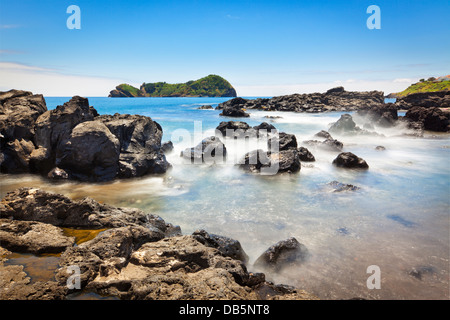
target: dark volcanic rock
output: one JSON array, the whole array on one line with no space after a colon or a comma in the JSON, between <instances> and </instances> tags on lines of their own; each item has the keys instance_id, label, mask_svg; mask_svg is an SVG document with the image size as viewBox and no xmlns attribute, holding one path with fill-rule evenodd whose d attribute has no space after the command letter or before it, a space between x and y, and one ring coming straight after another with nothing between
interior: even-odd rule
<instances>
[{"instance_id":1,"label":"dark volcanic rock","mask_svg":"<svg viewBox=\"0 0 450 320\"><path fill-rule=\"evenodd\" d=\"M197 108L198 109L212 109L214 108L210 105L203 105Z\"/></svg>"},{"instance_id":2,"label":"dark volcanic rock","mask_svg":"<svg viewBox=\"0 0 450 320\"><path fill-rule=\"evenodd\" d=\"M298 150L299 156L300 161L309 162L313 162L315 161L315 157L314 156L308 149L304 147L300 147Z\"/></svg>"},{"instance_id":3,"label":"dark volcanic rock","mask_svg":"<svg viewBox=\"0 0 450 320\"><path fill-rule=\"evenodd\" d=\"M356 186L349 184L345 184L337 181L333 181L327 184L332 187L335 190L332 192L354 191L359 190L360 188Z\"/></svg>"},{"instance_id":4,"label":"dark volcanic rock","mask_svg":"<svg viewBox=\"0 0 450 320\"><path fill-rule=\"evenodd\" d=\"M276 135L273 136L268 139L268 150L273 151L295 149L298 147L296 136L293 134L288 134L284 132L281 132Z\"/></svg>"},{"instance_id":5,"label":"dark volcanic rock","mask_svg":"<svg viewBox=\"0 0 450 320\"><path fill-rule=\"evenodd\" d=\"M225 146L219 138L215 136L211 136L202 140L197 146L192 148L188 148L181 152L181 156L185 159L189 160L193 163L210 163L223 163L226 158L227 151Z\"/></svg>"},{"instance_id":6,"label":"dark volcanic rock","mask_svg":"<svg viewBox=\"0 0 450 320\"><path fill-rule=\"evenodd\" d=\"M405 115L403 119L412 122L416 122L422 125L423 129L433 131L446 132L450 131L450 111L444 111L438 108L434 107L429 108L421 107L412 107Z\"/></svg>"},{"instance_id":7,"label":"dark volcanic rock","mask_svg":"<svg viewBox=\"0 0 450 320\"><path fill-rule=\"evenodd\" d=\"M333 165L337 166L338 167L351 168L364 169L368 169L369 167L365 160L356 156L356 155L350 152L345 152L339 154L336 159L333 160Z\"/></svg>"},{"instance_id":8,"label":"dark volcanic rock","mask_svg":"<svg viewBox=\"0 0 450 320\"><path fill-rule=\"evenodd\" d=\"M165 173L171 166L167 161L161 145L161 140L163 133L161 126L150 118L145 116L137 115L115 114L114 116L104 115L97 118L108 127L112 134L116 136L120 143L119 170L118 177L123 178L128 178L142 176L148 174L158 174Z\"/></svg>"},{"instance_id":9,"label":"dark volcanic rock","mask_svg":"<svg viewBox=\"0 0 450 320\"><path fill-rule=\"evenodd\" d=\"M251 127L245 122L241 121L222 121L216 128L216 133L218 136L227 137L236 137L238 138L246 136L247 132Z\"/></svg>"},{"instance_id":10,"label":"dark volcanic rock","mask_svg":"<svg viewBox=\"0 0 450 320\"><path fill-rule=\"evenodd\" d=\"M30 188L22 188L8 193L0 204L0 218L28 221L34 221L46 223L62 227L76 227L94 229L129 226L136 225L159 229L164 233L167 227L166 223L159 217L147 214L138 209L122 208L116 208L105 204L101 204L90 198L85 198L78 201L73 201L63 195L50 193L38 189Z\"/></svg>"},{"instance_id":11,"label":"dark volcanic rock","mask_svg":"<svg viewBox=\"0 0 450 320\"><path fill-rule=\"evenodd\" d=\"M387 104L373 107L373 108L361 110L358 110L356 114L357 116L365 118L369 122L364 125L364 127L369 129L373 129L373 124L382 127L390 127L395 125L398 118L397 105L390 103Z\"/></svg>"},{"instance_id":12,"label":"dark volcanic rock","mask_svg":"<svg viewBox=\"0 0 450 320\"><path fill-rule=\"evenodd\" d=\"M343 143L335 139L327 139L323 141L313 140L311 140L303 141L303 144L313 148L318 148L323 150L337 152L342 151L343 147Z\"/></svg>"},{"instance_id":13,"label":"dark volcanic rock","mask_svg":"<svg viewBox=\"0 0 450 320\"><path fill-rule=\"evenodd\" d=\"M204 230L197 230L192 234L194 238L206 246L216 248L224 255L243 262L246 263L248 262L248 255L244 251L239 241L223 236L208 233Z\"/></svg>"},{"instance_id":14,"label":"dark volcanic rock","mask_svg":"<svg viewBox=\"0 0 450 320\"><path fill-rule=\"evenodd\" d=\"M247 258L238 241L226 237L209 234L205 231L199 231L190 236L183 236L171 224L167 224L159 217L144 213L138 209L118 208L98 203L88 198L78 201L73 201L61 195L51 194L38 189L24 188L9 193L0 203L0 244L17 251L39 253L61 252L55 272L55 281L32 282L20 265L4 265L11 253L0 246L0 299L65 299L69 293L84 291L124 299L190 299L315 299L317 298L293 287L265 282L265 274L248 272L244 263ZM110 228L100 232L92 239L73 246L74 238L67 236L60 228L55 226L75 228ZM75 269L80 271L79 288L69 288L68 283Z\"/></svg>"},{"instance_id":15,"label":"dark volcanic rock","mask_svg":"<svg viewBox=\"0 0 450 320\"><path fill-rule=\"evenodd\" d=\"M312 112L310 113L332 111L355 111L364 108L370 108L384 104L384 93L379 91L363 92L351 92L345 91L342 87L330 89L325 93L297 94L269 98L260 98L252 100L247 100L240 98L239 107L247 109L257 109L270 111ZM223 107L219 104L219 109Z\"/></svg>"},{"instance_id":16,"label":"dark volcanic rock","mask_svg":"<svg viewBox=\"0 0 450 320\"><path fill-rule=\"evenodd\" d=\"M300 263L304 262L308 255L308 251L306 247L302 244L297 241L294 237L292 237L285 240L280 241L267 249L254 263L255 267L272 270L276 272L281 270L283 268L292 265L297 265Z\"/></svg>"},{"instance_id":17,"label":"dark volcanic rock","mask_svg":"<svg viewBox=\"0 0 450 320\"><path fill-rule=\"evenodd\" d=\"M121 114L99 116L96 110L89 105L88 99L76 96L53 110L47 111L43 97L24 91L13 90L0 93L0 171L10 173L29 172L38 173L51 178L76 179L86 181L105 181L117 178L126 178L166 172L171 166L167 161L161 147L162 127L148 117L137 115L119 115ZM55 174L55 168L63 169L67 175L59 176Z\"/></svg>"},{"instance_id":18,"label":"dark volcanic rock","mask_svg":"<svg viewBox=\"0 0 450 320\"><path fill-rule=\"evenodd\" d=\"M317 137L328 139L332 139L332 137L330 133L324 130L322 130L314 135Z\"/></svg>"},{"instance_id":19,"label":"dark volcanic rock","mask_svg":"<svg viewBox=\"0 0 450 320\"><path fill-rule=\"evenodd\" d=\"M247 100L242 98L234 98L223 103L219 104L218 109L222 109L222 113L220 113L220 116L237 117L249 117L249 114L244 111L243 109L245 104Z\"/></svg>"},{"instance_id":20,"label":"dark volcanic rock","mask_svg":"<svg viewBox=\"0 0 450 320\"><path fill-rule=\"evenodd\" d=\"M350 133L356 131L356 125L352 118L352 116L348 114L343 114L345 115L341 115L340 119L331 126L329 130L330 133L335 133L339 134Z\"/></svg>"},{"instance_id":21,"label":"dark volcanic rock","mask_svg":"<svg viewBox=\"0 0 450 320\"><path fill-rule=\"evenodd\" d=\"M398 98L395 104L399 108L397 109L408 110L413 107L417 107L434 108L434 107L441 108L450 108L450 91L441 91L437 92L432 92L416 93L410 94L402 98Z\"/></svg>"},{"instance_id":22,"label":"dark volcanic rock","mask_svg":"<svg viewBox=\"0 0 450 320\"><path fill-rule=\"evenodd\" d=\"M35 122L40 115L47 111L46 103L42 95L33 95L31 92L18 90L12 90L5 92L0 92L0 168L1 172L12 173L20 173L29 171L29 164L32 152L36 149L33 140L35 132Z\"/></svg>"},{"instance_id":23,"label":"dark volcanic rock","mask_svg":"<svg viewBox=\"0 0 450 320\"><path fill-rule=\"evenodd\" d=\"M162 143L161 147L161 151L165 154L167 154L171 152L171 150L172 152L174 147L172 141L168 141L163 143Z\"/></svg>"},{"instance_id":24,"label":"dark volcanic rock","mask_svg":"<svg viewBox=\"0 0 450 320\"><path fill-rule=\"evenodd\" d=\"M88 121L79 124L73 129L64 146L58 149L56 163L57 166L69 173L70 176L80 180L99 181L107 181L116 178L119 168L120 142L101 121Z\"/></svg>"},{"instance_id":25,"label":"dark volcanic rock","mask_svg":"<svg viewBox=\"0 0 450 320\"><path fill-rule=\"evenodd\" d=\"M266 175L273 175L279 173L294 173L300 171L301 165L298 151L295 149L282 150L278 152L266 152L260 149L245 154L244 158L238 163L239 167L245 171L254 173L258 173Z\"/></svg>"}]
</instances>

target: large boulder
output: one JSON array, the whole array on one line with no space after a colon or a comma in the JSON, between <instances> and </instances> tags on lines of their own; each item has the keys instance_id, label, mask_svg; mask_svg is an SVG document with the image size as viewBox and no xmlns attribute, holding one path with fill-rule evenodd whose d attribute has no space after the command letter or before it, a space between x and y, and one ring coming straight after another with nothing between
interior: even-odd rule
<instances>
[{"instance_id":1,"label":"large boulder","mask_svg":"<svg viewBox=\"0 0 450 320\"><path fill-rule=\"evenodd\" d=\"M106 181L114 179L118 172L119 166L120 142L101 121L88 121L78 124L72 131L65 144L57 150L56 159L56 165L68 172L70 176L80 180L89 181Z\"/></svg>"},{"instance_id":2,"label":"large boulder","mask_svg":"<svg viewBox=\"0 0 450 320\"><path fill-rule=\"evenodd\" d=\"M351 133L355 131L357 127L350 114L343 114L337 122L336 122L329 128L329 132L332 133L340 134Z\"/></svg>"},{"instance_id":3,"label":"large boulder","mask_svg":"<svg viewBox=\"0 0 450 320\"><path fill-rule=\"evenodd\" d=\"M220 136L225 137L238 137L236 138L244 137L249 129L251 128L246 122L240 121L222 121L216 128L216 135L220 137Z\"/></svg>"},{"instance_id":4,"label":"large boulder","mask_svg":"<svg viewBox=\"0 0 450 320\"><path fill-rule=\"evenodd\" d=\"M219 235L214 234L210 234L204 230L196 230L192 235L194 238L203 244L210 247L216 248L224 255L243 262L246 263L248 262L248 256L243 249L239 241L231 238Z\"/></svg>"},{"instance_id":5,"label":"large boulder","mask_svg":"<svg viewBox=\"0 0 450 320\"><path fill-rule=\"evenodd\" d=\"M219 138L215 136L204 138L196 147L188 148L181 152L180 156L192 163L198 164L205 163L211 164L214 163L223 163L226 159L227 151L225 146Z\"/></svg>"},{"instance_id":6,"label":"large boulder","mask_svg":"<svg viewBox=\"0 0 450 320\"><path fill-rule=\"evenodd\" d=\"M343 152L338 155L333 161L333 165L337 166L338 167L350 168L361 169L368 169L369 167L365 160L361 158L350 152Z\"/></svg>"},{"instance_id":7,"label":"large boulder","mask_svg":"<svg viewBox=\"0 0 450 320\"><path fill-rule=\"evenodd\" d=\"M120 143L120 149L118 177L122 178L126 178L142 176L148 174L159 174L164 173L172 166L167 162L161 142L163 131L160 125L149 117L138 115L115 114L114 116L106 115L99 116L98 120L103 122Z\"/></svg>"},{"instance_id":8,"label":"large boulder","mask_svg":"<svg viewBox=\"0 0 450 320\"><path fill-rule=\"evenodd\" d=\"M309 254L307 249L305 245L301 244L296 238L292 237L278 242L270 247L262 254L258 257L253 266L263 269L267 269L272 271L277 272L286 267L300 264L306 260Z\"/></svg>"},{"instance_id":9,"label":"large boulder","mask_svg":"<svg viewBox=\"0 0 450 320\"><path fill-rule=\"evenodd\" d=\"M75 96L66 103L44 113L36 120L34 141L38 149L33 153L30 161L33 170L42 173L46 175L55 165L57 153L63 149L69 138L73 129L79 124L86 121L92 121L98 114L96 110L89 106L88 99L79 96Z\"/></svg>"},{"instance_id":10,"label":"large boulder","mask_svg":"<svg viewBox=\"0 0 450 320\"><path fill-rule=\"evenodd\" d=\"M278 152L267 152L260 149L246 153L237 165L246 172L257 173L265 175L274 175L280 173L295 173L301 170L301 165L298 151L295 149L282 150Z\"/></svg>"},{"instance_id":11,"label":"large boulder","mask_svg":"<svg viewBox=\"0 0 450 320\"><path fill-rule=\"evenodd\" d=\"M290 134L283 132L278 133L272 136L268 139L268 150L272 151L283 150L296 149L298 145L297 142L296 136L294 134Z\"/></svg>"},{"instance_id":12,"label":"large boulder","mask_svg":"<svg viewBox=\"0 0 450 320\"><path fill-rule=\"evenodd\" d=\"M304 147L300 147L299 149L298 147L298 152L300 161L309 162L313 162L315 161L315 157L314 156L308 149Z\"/></svg>"},{"instance_id":13,"label":"large boulder","mask_svg":"<svg viewBox=\"0 0 450 320\"><path fill-rule=\"evenodd\" d=\"M19 90L12 90L5 92L0 92L0 132L7 141L18 139L32 140L34 136L34 126L37 119L40 115L47 111L46 102L42 95L33 95L31 92Z\"/></svg>"},{"instance_id":14,"label":"large boulder","mask_svg":"<svg viewBox=\"0 0 450 320\"><path fill-rule=\"evenodd\" d=\"M6 92L0 92L0 171L8 173L20 173L29 171L29 164L31 155L35 148L33 141L35 130L35 123L38 117L47 111L46 103L42 95L33 95L31 92L19 90L11 90Z\"/></svg>"}]
</instances>

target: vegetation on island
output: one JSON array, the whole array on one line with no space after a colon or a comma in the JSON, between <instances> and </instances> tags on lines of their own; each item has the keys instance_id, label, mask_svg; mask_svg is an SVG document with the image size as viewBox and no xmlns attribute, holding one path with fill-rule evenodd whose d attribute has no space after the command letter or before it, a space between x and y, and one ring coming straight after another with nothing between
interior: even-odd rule
<instances>
[{"instance_id":1,"label":"vegetation on island","mask_svg":"<svg viewBox=\"0 0 450 320\"><path fill-rule=\"evenodd\" d=\"M437 78L431 77L426 80L424 79L420 79L419 82L413 84L403 91L396 93L392 93L387 97L392 98L401 98L414 93L434 92L443 91L450 91L450 76L445 76L447 77L443 77Z\"/></svg>"},{"instance_id":2,"label":"vegetation on island","mask_svg":"<svg viewBox=\"0 0 450 320\"><path fill-rule=\"evenodd\" d=\"M192 80L185 83L170 84L165 82L147 83L142 84L139 89L128 84L121 84L116 87L116 89L110 92L109 97L236 97L236 91L228 81L217 75L209 75L197 80Z\"/></svg>"}]
</instances>

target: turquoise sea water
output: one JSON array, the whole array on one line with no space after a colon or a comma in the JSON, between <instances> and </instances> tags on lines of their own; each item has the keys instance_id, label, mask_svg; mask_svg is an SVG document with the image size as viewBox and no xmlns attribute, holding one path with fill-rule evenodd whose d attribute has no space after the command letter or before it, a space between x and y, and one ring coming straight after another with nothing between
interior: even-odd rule
<instances>
[{"instance_id":1,"label":"turquoise sea water","mask_svg":"<svg viewBox=\"0 0 450 320\"><path fill-rule=\"evenodd\" d=\"M1 197L8 191L21 186L35 186L77 198L86 196L118 206L136 207L161 216L168 222L180 225L185 235L200 229L238 239L250 258L248 269L258 271L251 265L265 249L280 240L294 236L309 249L310 257L302 265L288 268L277 274L267 274L268 280L297 286L325 299L345 299L355 297L389 299L449 299L450 205L450 138L448 134L428 134L420 138L409 135L406 128L376 129L382 136L333 136L344 143L344 151L350 151L365 159L371 168L364 172L334 168L331 163L338 153L311 149L317 161L304 164L299 174L276 176L258 176L242 172L233 165L233 161L257 146L255 141L248 144L224 140L230 157L226 164L213 166L203 165L196 166L184 163L179 156L181 150L195 145L222 121L242 120L252 125L271 120L264 116L282 116L271 123L280 131L295 134L300 145L321 130L325 130L343 113L303 114L281 112L247 111L252 115L245 119L220 118L218 110L196 110L199 106L209 104L214 107L229 98L92 98L88 100L100 114L128 113L145 115L160 123L164 131L163 141L172 140L176 149L166 157L174 168L164 176L117 181L104 184L67 183L55 185L39 177L30 175L2 175ZM368 277L367 268L372 265L380 266L381 273L381 289L367 289L366 282ZM336 193L327 183L335 180L360 187L357 191ZM48 108L53 109L70 98L46 98ZM189 133L189 137L183 140L174 140L180 132ZM377 145L385 146L385 151L374 150ZM365 120L354 118L361 127ZM193 131L201 128L200 134Z\"/></svg>"}]
</instances>

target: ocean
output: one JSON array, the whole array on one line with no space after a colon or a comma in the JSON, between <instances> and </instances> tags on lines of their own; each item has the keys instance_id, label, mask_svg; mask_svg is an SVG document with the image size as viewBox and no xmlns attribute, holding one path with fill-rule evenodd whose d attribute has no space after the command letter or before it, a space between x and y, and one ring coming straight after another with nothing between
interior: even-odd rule
<instances>
[{"instance_id":1,"label":"ocean","mask_svg":"<svg viewBox=\"0 0 450 320\"><path fill-rule=\"evenodd\" d=\"M239 240L250 259L247 267L251 271L259 271L251 265L268 247L283 239L294 237L308 248L309 258L300 265L284 269L278 273L266 273L266 278L271 281L293 285L316 295L322 299L449 299L450 207L450 135L427 133L424 137L411 136L406 128L376 128L378 136L332 136L344 143L344 151L350 151L367 161L370 169L364 172L337 168L331 164L338 152L311 150L317 162L303 163L300 173L288 175L262 176L242 172L232 162L258 146L252 143L225 141L229 160L225 164L209 165L187 165L180 157L180 151L198 144L203 137L209 136L221 121L242 120L253 126L265 121L274 125L279 131L295 134L300 145L321 130L325 130L344 113L340 112L316 114L248 110L250 118L236 119L220 117L218 110L197 110L200 105L216 105L230 98L115 98L93 97L88 100L100 114L139 114L151 117L161 125L164 132L163 141L173 140L175 150L166 157L174 168L163 176L154 176L96 184L72 182L54 184L36 175L0 175L2 181L1 196L20 186L38 187L77 199L87 196L115 206L135 207L160 216L167 222L180 226L185 235L200 229ZM381 275L379 288L369 288L370 266L378 266ZM358 186L359 190L337 192L328 184L333 181ZM68 97L47 97L46 101L49 110L67 101ZM385 151L375 150L378 145L385 146ZM363 120L355 118L358 125L363 126ZM278 116L282 118L269 119L265 116Z\"/></svg>"}]
</instances>

